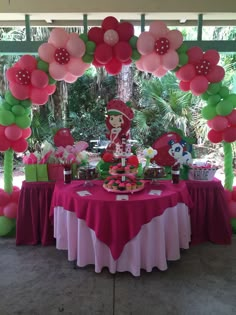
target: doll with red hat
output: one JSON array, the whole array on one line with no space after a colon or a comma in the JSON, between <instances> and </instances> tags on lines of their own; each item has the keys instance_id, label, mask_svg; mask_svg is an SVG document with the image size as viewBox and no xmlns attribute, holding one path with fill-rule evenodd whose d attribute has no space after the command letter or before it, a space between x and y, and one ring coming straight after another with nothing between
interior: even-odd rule
<instances>
[{"instance_id":1,"label":"doll with red hat","mask_svg":"<svg viewBox=\"0 0 236 315\"><path fill-rule=\"evenodd\" d=\"M106 125L108 129L108 132L107 137L110 141L110 145L109 143L107 150L111 151L115 151L116 145L117 143L121 144L122 142L122 138L130 139L130 130L131 122L134 116L133 110L129 107L129 103L125 103L122 101L118 99L112 99L107 105L107 112Z\"/></svg>"}]
</instances>

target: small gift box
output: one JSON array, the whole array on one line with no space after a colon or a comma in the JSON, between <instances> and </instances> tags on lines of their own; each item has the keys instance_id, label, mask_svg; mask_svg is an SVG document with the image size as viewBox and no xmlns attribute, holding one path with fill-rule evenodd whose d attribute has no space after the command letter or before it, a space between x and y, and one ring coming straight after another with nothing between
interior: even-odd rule
<instances>
[{"instance_id":1,"label":"small gift box","mask_svg":"<svg viewBox=\"0 0 236 315\"><path fill-rule=\"evenodd\" d=\"M37 181L48 181L48 175L47 164L36 164L37 176Z\"/></svg>"},{"instance_id":2,"label":"small gift box","mask_svg":"<svg viewBox=\"0 0 236 315\"><path fill-rule=\"evenodd\" d=\"M191 180L203 180L210 181L213 179L218 168L216 165L213 165L209 163L205 163L205 164L201 162L201 163L197 164L199 163L194 164L189 167L188 178Z\"/></svg>"},{"instance_id":3,"label":"small gift box","mask_svg":"<svg viewBox=\"0 0 236 315\"><path fill-rule=\"evenodd\" d=\"M48 177L50 181L52 181L63 180L64 178L63 169L64 171L64 166L61 164L48 164Z\"/></svg>"},{"instance_id":4,"label":"small gift box","mask_svg":"<svg viewBox=\"0 0 236 315\"><path fill-rule=\"evenodd\" d=\"M27 182L36 182L37 180L37 164L26 164L24 168L25 172L25 178Z\"/></svg>"}]
</instances>

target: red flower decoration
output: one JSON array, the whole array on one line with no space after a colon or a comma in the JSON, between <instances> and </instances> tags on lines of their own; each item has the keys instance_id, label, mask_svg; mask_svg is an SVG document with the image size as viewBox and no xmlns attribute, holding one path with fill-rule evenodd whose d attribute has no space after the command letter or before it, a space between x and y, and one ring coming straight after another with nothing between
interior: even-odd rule
<instances>
[{"instance_id":1,"label":"red flower decoration","mask_svg":"<svg viewBox=\"0 0 236 315\"><path fill-rule=\"evenodd\" d=\"M208 50L204 54L200 47L193 47L186 51L189 59L187 63L176 72L176 77L181 80L179 84L180 89L184 91L191 91L195 95L200 95L206 92L208 88L208 83L213 83L220 82L224 78L225 72L223 67L217 65L220 58L219 53L215 50Z\"/></svg>"},{"instance_id":2,"label":"red flower decoration","mask_svg":"<svg viewBox=\"0 0 236 315\"><path fill-rule=\"evenodd\" d=\"M101 28L97 27L93 27L89 30L88 35L89 40L95 42L97 46L95 50L93 64L97 67L105 66L107 72L113 75L118 74L121 70L123 65L131 63L132 48L129 41L134 34L134 29L132 24L128 22L119 22L115 17L109 16L103 20Z\"/></svg>"},{"instance_id":3,"label":"red flower decoration","mask_svg":"<svg viewBox=\"0 0 236 315\"><path fill-rule=\"evenodd\" d=\"M6 76L9 81L9 89L14 97L20 100L30 99L34 105L41 105L45 104L48 100L48 96L55 92L56 86L54 85L49 85L48 75L44 71L37 69L37 60L33 56L27 55L23 55L20 59L14 66L7 70Z\"/></svg>"}]
</instances>

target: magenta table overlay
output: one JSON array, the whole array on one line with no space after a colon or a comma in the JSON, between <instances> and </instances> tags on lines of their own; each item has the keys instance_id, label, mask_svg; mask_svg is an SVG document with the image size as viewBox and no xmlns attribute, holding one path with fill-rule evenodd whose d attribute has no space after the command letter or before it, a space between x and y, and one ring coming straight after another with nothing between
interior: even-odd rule
<instances>
[{"instance_id":1,"label":"magenta table overlay","mask_svg":"<svg viewBox=\"0 0 236 315\"><path fill-rule=\"evenodd\" d=\"M76 213L77 218L85 220L87 226L95 231L97 238L108 246L114 259L119 257L126 243L137 235L143 225L151 221L154 217L162 215L166 208L175 206L179 203L184 203L187 207L192 207L192 201L185 182L181 182L176 186L167 181L162 181L157 185L151 185L148 181L143 191L128 195L130 200L116 201L117 194L105 191L102 185L102 181L93 181L93 186L83 186L84 182L77 182L67 185L62 182L56 182L51 205L51 210L50 215L52 216L54 207L62 207L66 210L71 211ZM149 195L150 190L162 190L161 195ZM87 191L92 194L88 196L81 196L77 193L81 191Z\"/></svg>"}]
</instances>

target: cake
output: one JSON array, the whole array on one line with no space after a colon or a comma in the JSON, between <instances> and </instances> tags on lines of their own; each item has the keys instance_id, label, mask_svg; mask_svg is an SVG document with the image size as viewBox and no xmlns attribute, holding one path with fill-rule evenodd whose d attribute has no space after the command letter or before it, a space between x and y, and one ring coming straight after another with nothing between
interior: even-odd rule
<instances>
[{"instance_id":1,"label":"cake","mask_svg":"<svg viewBox=\"0 0 236 315\"><path fill-rule=\"evenodd\" d=\"M150 179L161 178L165 176L165 171L164 167L159 166L155 164L153 164L148 167L144 169L144 179Z\"/></svg>"}]
</instances>

